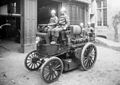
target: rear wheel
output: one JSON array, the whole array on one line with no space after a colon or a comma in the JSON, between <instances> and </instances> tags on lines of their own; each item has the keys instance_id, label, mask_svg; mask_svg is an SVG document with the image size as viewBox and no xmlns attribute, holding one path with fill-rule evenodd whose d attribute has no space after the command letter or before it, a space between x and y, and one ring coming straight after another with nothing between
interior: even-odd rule
<instances>
[{"instance_id":1,"label":"rear wheel","mask_svg":"<svg viewBox=\"0 0 120 85\"><path fill-rule=\"evenodd\" d=\"M87 70L91 69L95 63L97 55L97 51L96 46L92 43L87 43L83 48L81 54L80 60L81 64L81 67L84 68L82 69L86 71Z\"/></svg>"},{"instance_id":2,"label":"rear wheel","mask_svg":"<svg viewBox=\"0 0 120 85\"><path fill-rule=\"evenodd\" d=\"M30 52L25 59L25 65L27 69L31 71L35 71L39 69L42 64L42 61L41 63L40 58L44 57L42 56L41 56L37 50L33 50L35 51Z\"/></svg>"},{"instance_id":3,"label":"rear wheel","mask_svg":"<svg viewBox=\"0 0 120 85\"><path fill-rule=\"evenodd\" d=\"M63 70L63 62L61 61L62 60L56 57L51 57L53 58L48 59L42 66L40 71L42 79L47 83L51 83L57 80L60 76Z\"/></svg>"}]
</instances>

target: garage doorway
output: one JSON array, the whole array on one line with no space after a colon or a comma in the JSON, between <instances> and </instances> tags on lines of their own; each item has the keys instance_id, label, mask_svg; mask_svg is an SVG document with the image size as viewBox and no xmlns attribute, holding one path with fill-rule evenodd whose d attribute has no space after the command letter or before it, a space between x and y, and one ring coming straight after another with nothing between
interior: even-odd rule
<instances>
[{"instance_id":1,"label":"garage doorway","mask_svg":"<svg viewBox=\"0 0 120 85\"><path fill-rule=\"evenodd\" d=\"M1 53L1 50L12 51L17 51L18 53L18 49L19 49L21 45L20 44L20 16L21 18L20 13L20 2L17 0L16 2L14 1L7 3L4 4L0 6L0 21L1 19L0 25L1 29L0 30L0 48L1 46L0 50L1 49L0 51Z\"/></svg>"}]
</instances>

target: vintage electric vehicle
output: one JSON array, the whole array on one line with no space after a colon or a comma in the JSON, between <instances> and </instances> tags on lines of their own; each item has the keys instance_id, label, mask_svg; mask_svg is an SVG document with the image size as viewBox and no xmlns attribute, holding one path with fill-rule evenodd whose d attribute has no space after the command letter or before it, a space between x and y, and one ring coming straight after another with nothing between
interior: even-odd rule
<instances>
[{"instance_id":1,"label":"vintage electric vehicle","mask_svg":"<svg viewBox=\"0 0 120 85\"><path fill-rule=\"evenodd\" d=\"M86 71L90 69L94 66L97 56L97 51L96 47L94 43L95 39L95 36L94 29L86 28L86 29L81 27L78 25L73 25L69 26L66 30L61 31L60 34L64 33L65 35L65 39L62 39L61 36L61 34L59 38L57 43L47 43L51 40L48 36L48 33L44 32L44 27L48 25L43 24L38 26L37 40L37 50L35 50L29 53L25 59L25 65L28 70L33 71L40 71L41 76L44 81L48 83L51 83L55 81L59 78L63 71L69 71L79 67L83 69L82 70Z\"/></svg>"}]
</instances>

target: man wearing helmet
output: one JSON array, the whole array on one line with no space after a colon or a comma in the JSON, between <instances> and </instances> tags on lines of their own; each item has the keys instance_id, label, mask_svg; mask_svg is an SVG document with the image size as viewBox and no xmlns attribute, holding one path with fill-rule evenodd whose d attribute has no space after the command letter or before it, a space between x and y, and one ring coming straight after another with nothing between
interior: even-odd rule
<instances>
[{"instance_id":1,"label":"man wearing helmet","mask_svg":"<svg viewBox=\"0 0 120 85\"><path fill-rule=\"evenodd\" d=\"M50 34L52 29L55 28L55 27L58 22L58 17L56 16L56 12L57 11L53 10L51 12L51 17L48 25L45 29L46 33L47 31L50 36Z\"/></svg>"},{"instance_id":2,"label":"man wearing helmet","mask_svg":"<svg viewBox=\"0 0 120 85\"><path fill-rule=\"evenodd\" d=\"M70 25L70 21L68 15L66 13L66 9L64 8L62 8L60 12L61 12L61 14L58 20L58 26L52 30L52 35L54 36L54 40L56 43L59 36L59 32L63 30L67 30L65 29ZM64 36L63 34L62 37Z\"/></svg>"}]
</instances>

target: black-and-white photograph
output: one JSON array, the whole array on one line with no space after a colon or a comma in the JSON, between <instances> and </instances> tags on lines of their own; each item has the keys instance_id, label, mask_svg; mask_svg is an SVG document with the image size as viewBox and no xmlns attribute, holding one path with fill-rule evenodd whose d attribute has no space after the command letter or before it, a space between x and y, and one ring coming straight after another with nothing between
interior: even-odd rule
<instances>
[{"instance_id":1,"label":"black-and-white photograph","mask_svg":"<svg viewBox=\"0 0 120 85\"><path fill-rule=\"evenodd\" d=\"M0 85L120 85L120 0L0 0Z\"/></svg>"}]
</instances>

